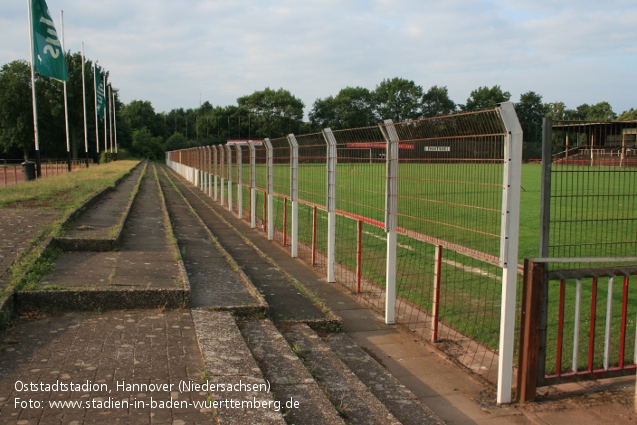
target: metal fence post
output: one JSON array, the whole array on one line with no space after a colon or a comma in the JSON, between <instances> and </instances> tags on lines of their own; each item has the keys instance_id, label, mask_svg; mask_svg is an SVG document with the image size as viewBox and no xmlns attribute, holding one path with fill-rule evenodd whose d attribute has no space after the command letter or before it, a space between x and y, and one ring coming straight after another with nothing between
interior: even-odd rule
<instances>
[{"instance_id":1,"label":"metal fence post","mask_svg":"<svg viewBox=\"0 0 637 425\"><path fill-rule=\"evenodd\" d=\"M223 145L220 145L219 148L220 155L219 159L220 169L220 203L223 207L225 204L225 184L226 186L225 177L225 149Z\"/></svg>"},{"instance_id":2,"label":"metal fence post","mask_svg":"<svg viewBox=\"0 0 637 425\"><path fill-rule=\"evenodd\" d=\"M237 205L238 209L237 216L239 219L243 219L243 198L242 189L243 191L242 182L242 148L240 144L236 144L235 146L237 153L236 151L237 179Z\"/></svg>"},{"instance_id":3,"label":"metal fence post","mask_svg":"<svg viewBox=\"0 0 637 425\"><path fill-rule=\"evenodd\" d=\"M214 201L218 201L218 150L216 145L212 145L213 155L213 199Z\"/></svg>"},{"instance_id":4,"label":"metal fence post","mask_svg":"<svg viewBox=\"0 0 637 425\"><path fill-rule=\"evenodd\" d=\"M434 284L433 291L432 314L432 342L437 342L438 340L439 317L440 303L440 293L442 265L442 246L438 244L435 248L434 271Z\"/></svg>"},{"instance_id":5,"label":"metal fence post","mask_svg":"<svg viewBox=\"0 0 637 425\"><path fill-rule=\"evenodd\" d=\"M298 258L298 212L299 208L298 201L298 165L299 167L298 146L299 146L294 134L289 134L287 138L290 145L291 151L290 159L291 161L291 182L290 193L292 204L291 247L291 258Z\"/></svg>"},{"instance_id":6,"label":"metal fence post","mask_svg":"<svg viewBox=\"0 0 637 425\"><path fill-rule=\"evenodd\" d=\"M232 180L232 153L231 146L228 144L225 145L227 160L227 174L228 208L229 211L232 212L233 208Z\"/></svg>"},{"instance_id":7,"label":"metal fence post","mask_svg":"<svg viewBox=\"0 0 637 425\"><path fill-rule=\"evenodd\" d=\"M273 156L273 148L269 138L265 138L264 141L266 147L267 169L267 234L268 240L274 240L274 214L273 203L274 181Z\"/></svg>"},{"instance_id":8,"label":"metal fence post","mask_svg":"<svg viewBox=\"0 0 637 425\"><path fill-rule=\"evenodd\" d=\"M336 178L337 156L336 140L330 128L323 129L323 135L326 141L327 147L327 198L326 203L328 218L327 251L327 281L331 283L336 281L335 277L336 259L335 251L336 249Z\"/></svg>"},{"instance_id":9,"label":"metal fence post","mask_svg":"<svg viewBox=\"0 0 637 425\"><path fill-rule=\"evenodd\" d=\"M545 263L536 263L532 260L525 259L521 309L520 316L520 329L518 363L517 394L517 399L522 403L533 400L536 395L540 346L542 306L545 270Z\"/></svg>"},{"instance_id":10,"label":"metal fence post","mask_svg":"<svg viewBox=\"0 0 637 425\"><path fill-rule=\"evenodd\" d=\"M515 322L519 229L519 222L523 133L512 102L505 102L497 109L502 119L507 132L504 145L504 167L501 232L500 247L500 265L503 269L502 280L502 294L498 367L497 403L510 403L512 387L515 327Z\"/></svg>"},{"instance_id":11,"label":"metal fence post","mask_svg":"<svg viewBox=\"0 0 637 425\"><path fill-rule=\"evenodd\" d=\"M387 138L386 159L386 196L385 219L385 229L387 233L386 276L385 324L395 324L396 286L397 240L398 184L399 137L393 124L392 120L385 120L384 123Z\"/></svg>"},{"instance_id":12,"label":"metal fence post","mask_svg":"<svg viewBox=\"0 0 637 425\"><path fill-rule=\"evenodd\" d=\"M541 205L541 214L540 221L541 225L540 242L540 249L539 256L542 258L549 258L549 242L550 220L551 183L552 159L552 119L548 117L543 119L542 161Z\"/></svg>"},{"instance_id":13,"label":"metal fence post","mask_svg":"<svg viewBox=\"0 0 637 425\"><path fill-rule=\"evenodd\" d=\"M248 144L250 151L250 224L251 228L254 229L256 228L256 152L255 145L251 139Z\"/></svg>"},{"instance_id":14,"label":"metal fence post","mask_svg":"<svg viewBox=\"0 0 637 425\"><path fill-rule=\"evenodd\" d=\"M204 157L203 153L203 149L204 148L201 147L197 148L198 163L197 165L198 171L198 188L203 191L203 174L204 172L203 167Z\"/></svg>"},{"instance_id":15,"label":"metal fence post","mask_svg":"<svg viewBox=\"0 0 637 425\"><path fill-rule=\"evenodd\" d=\"M211 146L207 146L208 158L207 162L208 178L207 184L208 192L208 196L212 198L212 148Z\"/></svg>"},{"instance_id":16,"label":"metal fence post","mask_svg":"<svg viewBox=\"0 0 637 425\"><path fill-rule=\"evenodd\" d=\"M199 148L200 152L200 174L201 178L200 183L200 191L205 192L206 173L205 169L206 157L206 153L205 146L204 148L203 146Z\"/></svg>"}]
</instances>

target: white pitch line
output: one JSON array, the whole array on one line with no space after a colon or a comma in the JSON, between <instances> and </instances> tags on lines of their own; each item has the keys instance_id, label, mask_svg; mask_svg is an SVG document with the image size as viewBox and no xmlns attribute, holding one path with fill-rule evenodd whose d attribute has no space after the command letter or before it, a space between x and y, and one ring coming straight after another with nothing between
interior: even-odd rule
<instances>
[{"instance_id":1,"label":"white pitch line","mask_svg":"<svg viewBox=\"0 0 637 425\"><path fill-rule=\"evenodd\" d=\"M451 266L462 269L463 271L472 273L491 278L496 280L501 281L501 276L498 276L476 267L471 267L455 261L449 260L443 258L442 261L444 263ZM386 242L386 238L365 231L364 234L377 238ZM414 248L409 246L398 243L398 247L414 252Z\"/></svg>"}]
</instances>

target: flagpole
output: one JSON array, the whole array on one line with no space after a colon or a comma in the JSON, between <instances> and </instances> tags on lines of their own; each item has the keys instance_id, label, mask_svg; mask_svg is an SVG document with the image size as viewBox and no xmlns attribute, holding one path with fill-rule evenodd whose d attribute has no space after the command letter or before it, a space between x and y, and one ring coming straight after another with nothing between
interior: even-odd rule
<instances>
[{"instance_id":1,"label":"flagpole","mask_svg":"<svg viewBox=\"0 0 637 425\"><path fill-rule=\"evenodd\" d=\"M115 109L116 104L115 99L115 95L118 91L118 89L112 89L113 95L113 114L114 134L114 138L115 154L115 158L118 159L118 154L117 137L116 116L116 107Z\"/></svg>"},{"instance_id":2,"label":"flagpole","mask_svg":"<svg viewBox=\"0 0 637 425\"><path fill-rule=\"evenodd\" d=\"M34 125L34 140L35 144L36 166L36 174L39 179L41 176L41 168L39 144L39 138L37 114L36 91L35 87L34 60L33 26L32 21L30 0L27 0L29 25L31 61L31 74L32 96L32 101Z\"/></svg>"},{"instance_id":3,"label":"flagpole","mask_svg":"<svg viewBox=\"0 0 637 425\"><path fill-rule=\"evenodd\" d=\"M109 127L110 133L109 137L110 143L110 150L111 156L113 153L113 137L112 130L113 132L112 119L112 109L111 111L112 104L111 99L112 93L110 84L109 83L108 90L109 111L110 112L109 117Z\"/></svg>"},{"instance_id":4,"label":"flagpole","mask_svg":"<svg viewBox=\"0 0 637 425\"><path fill-rule=\"evenodd\" d=\"M93 65L94 71L94 95L95 115L95 119L96 141L96 151L99 155L100 150L99 149L99 124L98 120L97 101L97 89L98 85L97 80L97 71L96 64L94 61Z\"/></svg>"},{"instance_id":5,"label":"flagpole","mask_svg":"<svg viewBox=\"0 0 637 425\"><path fill-rule=\"evenodd\" d=\"M67 151L67 169L70 173L72 169L71 160L70 143L69 132L69 128L68 105L67 86L66 81L63 81L64 98L65 116L66 143ZM61 19L62 45L62 50L65 51L64 22L63 16L63 12L61 9L60 15Z\"/></svg>"},{"instance_id":6,"label":"flagpole","mask_svg":"<svg viewBox=\"0 0 637 425\"><path fill-rule=\"evenodd\" d=\"M107 142L108 138L107 125L107 116L106 105L105 103L104 114L104 143L105 161L107 164L108 160L108 146ZM106 94L106 73L103 77L103 81L105 94ZM106 103L106 98L105 101Z\"/></svg>"},{"instance_id":7,"label":"flagpole","mask_svg":"<svg viewBox=\"0 0 637 425\"><path fill-rule=\"evenodd\" d=\"M88 131L87 127L86 106L86 98L85 77L85 73L84 66L85 68L84 46L83 41L81 45L82 49L82 83L83 105L84 129L85 143L86 165L87 169L89 167L88 144Z\"/></svg>"}]
</instances>

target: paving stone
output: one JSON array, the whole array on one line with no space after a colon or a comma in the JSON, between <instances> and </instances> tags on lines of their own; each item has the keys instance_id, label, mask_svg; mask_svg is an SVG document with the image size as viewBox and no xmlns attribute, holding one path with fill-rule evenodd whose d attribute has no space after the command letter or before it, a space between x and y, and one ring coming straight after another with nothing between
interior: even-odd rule
<instances>
[{"instance_id":1,"label":"paving stone","mask_svg":"<svg viewBox=\"0 0 637 425\"><path fill-rule=\"evenodd\" d=\"M196 409L191 405L185 409L167 408L163 409L146 407L119 409L96 408L94 403L113 401L141 402L150 403L151 396L156 401L174 400L205 402L209 394L197 392L182 393L171 391L136 391L131 387L118 388L116 383L133 384L156 384L162 386L173 384L176 389L183 380L199 381L204 367L191 316L181 311L111 311L103 314L87 313L69 313L57 316L43 316L39 319L22 322L5 334L16 341L0 358L0 400L6 401L0 408L0 423L10 423L14 420L36 420L47 417L47 423L70 423L75 419L79 424L98 423L149 423L149 412L159 419L182 420L186 423L210 423L213 419L213 411ZM29 383L90 383L86 391L41 391L17 392L14 384L19 381ZM89 407L84 406L80 409L56 409L48 406L48 401L89 401ZM42 409L14 409L15 397L27 400L42 400L46 406ZM170 368L170 359L179 364L189 363L190 368ZM132 352L125 346L123 352L115 349L123 345L132 345ZM178 334L178 338L169 338L170 333Z\"/></svg>"}]
</instances>

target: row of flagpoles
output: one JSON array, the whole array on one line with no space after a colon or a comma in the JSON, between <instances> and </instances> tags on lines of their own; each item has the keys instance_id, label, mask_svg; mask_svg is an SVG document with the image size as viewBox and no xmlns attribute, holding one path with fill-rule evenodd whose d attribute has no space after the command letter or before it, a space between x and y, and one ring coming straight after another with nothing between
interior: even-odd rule
<instances>
[{"instance_id":1,"label":"row of flagpoles","mask_svg":"<svg viewBox=\"0 0 637 425\"><path fill-rule=\"evenodd\" d=\"M43 76L55 79L63 83L66 127L66 139L68 171L71 171L71 154L68 117L67 94L66 83L69 75L64 52L64 35L63 12L61 12L61 19L62 39L58 36L47 6L45 0L27 0L28 6L31 44L31 76L36 164L37 178L41 177L41 164L36 100L35 71ZM104 151L108 156L109 139L107 130L106 113L106 108L109 107L110 152L117 154L116 123L114 119L115 107L115 94L117 90L112 88L111 84L107 84L107 75L101 75L94 62L95 104L96 151L100 153L99 140L99 117L104 121ZM82 83L84 118L84 134L86 158L86 166L89 166L88 153L88 136L86 110L86 92L84 67L85 63L84 54L84 45L82 42Z\"/></svg>"}]
</instances>

